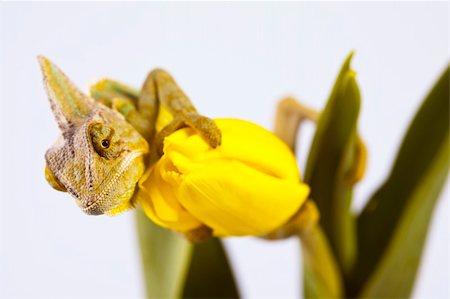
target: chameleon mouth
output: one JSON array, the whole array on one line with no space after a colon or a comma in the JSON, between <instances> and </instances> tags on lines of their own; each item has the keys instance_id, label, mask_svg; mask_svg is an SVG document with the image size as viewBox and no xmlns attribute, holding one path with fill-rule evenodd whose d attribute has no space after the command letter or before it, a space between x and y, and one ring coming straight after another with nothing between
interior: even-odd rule
<instances>
[{"instance_id":1,"label":"chameleon mouth","mask_svg":"<svg viewBox=\"0 0 450 299\"><path fill-rule=\"evenodd\" d=\"M104 214L111 210L118 209L122 206L128 206L130 203L119 200L124 194L130 193L130 190L134 190L137 181L132 183L133 185L125 189L122 194L117 194L112 191L118 185L126 172L130 169L130 165L138 158L142 156L145 153L141 151L137 151L131 153L124 158L120 163L117 170L113 172L105 178L99 190L95 191L89 196L82 200L78 201L78 205L84 213L91 215L99 215Z\"/></svg>"}]
</instances>

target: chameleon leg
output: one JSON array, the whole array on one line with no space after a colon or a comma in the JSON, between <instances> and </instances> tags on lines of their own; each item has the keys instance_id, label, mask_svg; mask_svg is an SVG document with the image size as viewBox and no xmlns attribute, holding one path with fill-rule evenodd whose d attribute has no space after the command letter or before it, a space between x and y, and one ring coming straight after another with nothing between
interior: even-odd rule
<instances>
[{"instance_id":1,"label":"chameleon leg","mask_svg":"<svg viewBox=\"0 0 450 299\"><path fill-rule=\"evenodd\" d=\"M155 108L144 107L144 112L139 110L138 103L139 92L133 88L114 80L106 79L102 79L90 86L90 95L97 101L112 109L117 111L124 116L127 121L150 143L154 135L154 124L156 115Z\"/></svg>"},{"instance_id":2,"label":"chameleon leg","mask_svg":"<svg viewBox=\"0 0 450 299\"><path fill-rule=\"evenodd\" d=\"M324 235L322 228L318 222L319 218L319 212L317 207L311 199L308 199L300 210L282 227L266 236L268 239L277 239L289 237L293 235L298 235L302 245L302 250L304 262L305 292L306 297L315 297L310 294L318 295L318 297L337 298L342 297L342 280L338 266L331 248L327 239ZM309 120L319 124L319 113L309 108L304 106L292 98L286 98L279 103L276 115L275 134L287 144L294 153L297 140L298 130L304 120Z\"/></svg>"},{"instance_id":3,"label":"chameleon leg","mask_svg":"<svg viewBox=\"0 0 450 299\"><path fill-rule=\"evenodd\" d=\"M154 140L154 144L158 153L162 154L162 145L164 138L181 128L186 126L191 127L200 133L207 142L214 148L220 145L221 141L221 133L213 120L199 114L188 98L170 75L165 70L157 69L150 73L145 81L137 103L139 111L143 111L150 110L155 111L155 107L159 107L158 111L165 109L173 116L173 120L162 129L156 136ZM155 117L153 114L148 116Z\"/></svg>"},{"instance_id":4,"label":"chameleon leg","mask_svg":"<svg viewBox=\"0 0 450 299\"><path fill-rule=\"evenodd\" d=\"M165 138L177 130L186 127L191 127L197 130L205 139L214 148L220 145L220 141L221 136L220 132L212 120L206 117L202 116L197 113L189 112L182 116L177 115L173 120L160 131L156 135L154 141L154 145L157 152L160 157L163 153L163 142ZM214 130L210 130L211 126L214 126Z\"/></svg>"},{"instance_id":5,"label":"chameleon leg","mask_svg":"<svg viewBox=\"0 0 450 299\"><path fill-rule=\"evenodd\" d=\"M139 92L131 87L114 80L108 79L101 79L90 86L89 90L92 98L101 103L111 108L113 98L120 98L128 100L131 104L135 104L137 100Z\"/></svg>"},{"instance_id":6,"label":"chameleon leg","mask_svg":"<svg viewBox=\"0 0 450 299\"><path fill-rule=\"evenodd\" d=\"M161 157L163 153L163 142L165 138L177 130L187 126L194 129L213 147L219 146L221 141L221 133L213 120L199 114L188 98L170 75L165 71L160 69L156 69L149 74L144 83L138 98L137 103L138 110L143 114L147 113L147 117L155 120L154 127L156 130L156 125L161 119L158 114L167 111L173 118L158 131L150 144L152 148L150 156L150 163L153 163ZM193 242L200 242L211 238L212 234L212 229L205 225L184 234L187 239Z\"/></svg>"},{"instance_id":7,"label":"chameleon leg","mask_svg":"<svg viewBox=\"0 0 450 299\"><path fill-rule=\"evenodd\" d=\"M215 124L212 119L206 117L199 114L189 99L179 87L171 76L166 71L159 69L155 69L147 77L139 94L135 89L116 81L108 79L103 79L97 82L90 87L91 96L96 100L122 114L130 124L132 124L149 143L154 144L153 140L156 140L156 147L158 152L162 153L162 143L165 137L171 134L178 129L187 126L194 128L199 132L212 147L217 147L221 141L221 133ZM161 109L167 110L173 117L172 122L167 124L155 137L156 131L156 122Z\"/></svg>"},{"instance_id":8,"label":"chameleon leg","mask_svg":"<svg viewBox=\"0 0 450 299\"><path fill-rule=\"evenodd\" d=\"M279 104L277 108L274 133L288 145L294 153L296 147L298 131L303 121L308 120L318 124L319 122L320 113L310 108L303 105L293 98L284 98ZM283 227L267 235L266 238L272 239L285 238L302 231L309 229L315 223L317 223L319 216L317 208L311 200L308 200L300 211L292 217L290 221ZM361 138L357 136L355 152L356 158L347 176L349 183L353 184L360 180L364 173L367 155L365 145Z\"/></svg>"},{"instance_id":9,"label":"chameleon leg","mask_svg":"<svg viewBox=\"0 0 450 299\"><path fill-rule=\"evenodd\" d=\"M276 116L274 133L281 139L295 152L296 143L297 137L297 133L301 125L304 120L309 120L317 123L319 116L318 112L301 104L293 98L286 98L279 102L277 109Z\"/></svg>"},{"instance_id":10,"label":"chameleon leg","mask_svg":"<svg viewBox=\"0 0 450 299\"><path fill-rule=\"evenodd\" d=\"M281 100L277 108L274 133L281 139L295 152L295 148L297 139L297 133L303 121L308 120L317 124L319 121L320 113L308 107L303 105L291 97ZM355 184L364 176L367 157L367 151L364 143L361 137L358 134L356 143L354 164L347 175L348 180L350 184Z\"/></svg>"}]
</instances>

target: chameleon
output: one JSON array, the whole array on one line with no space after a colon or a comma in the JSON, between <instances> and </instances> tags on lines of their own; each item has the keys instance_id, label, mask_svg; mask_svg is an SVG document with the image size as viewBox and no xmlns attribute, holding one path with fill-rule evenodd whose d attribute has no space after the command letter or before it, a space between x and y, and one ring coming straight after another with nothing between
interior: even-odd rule
<instances>
[{"instance_id":1,"label":"chameleon","mask_svg":"<svg viewBox=\"0 0 450 299\"><path fill-rule=\"evenodd\" d=\"M164 138L181 128L188 126L201 135L213 149L221 145L221 132L213 120L198 113L194 106L169 73L161 69L155 69L149 73L139 92L121 83L108 79L100 80L91 87L91 97L85 94L50 60L41 55L38 59L42 71L44 84L51 108L61 133L55 144L45 152L45 178L53 188L70 194L84 213L91 215L114 215L136 206L136 185L146 169L161 157Z\"/></svg>"}]
</instances>

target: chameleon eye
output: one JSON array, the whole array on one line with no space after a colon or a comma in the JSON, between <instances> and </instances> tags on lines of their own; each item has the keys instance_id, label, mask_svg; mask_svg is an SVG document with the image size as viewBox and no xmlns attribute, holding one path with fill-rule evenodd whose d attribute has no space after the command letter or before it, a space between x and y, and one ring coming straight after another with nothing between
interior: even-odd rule
<instances>
[{"instance_id":1,"label":"chameleon eye","mask_svg":"<svg viewBox=\"0 0 450 299\"><path fill-rule=\"evenodd\" d=\"M103 148L107 149L109 146L110 145L110 141L107 139L103 139L105 140L102 140L101 144Z\"/></svg>"},{"instance_id":2,"label":"chameleon eye","mask_svg":"<svg viewBox=\"0 0 450 299\"><path fill-rule=\"evenodd\" d=\"M108 159L113 159L119 156L121 149L115 137L115 133L113 128L107 125L99 123L91 125L89 129L90 136L93 147L97 154L104 158Z\"/></svg>"}]
</instances>

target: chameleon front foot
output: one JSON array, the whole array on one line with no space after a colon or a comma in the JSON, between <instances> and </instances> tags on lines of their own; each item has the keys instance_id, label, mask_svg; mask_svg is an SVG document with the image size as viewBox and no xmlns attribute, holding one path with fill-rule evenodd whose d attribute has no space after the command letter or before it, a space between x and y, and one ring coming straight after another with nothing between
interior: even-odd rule
<instances>
[{"instance_id":1,"label":"chameleon front foot","mask_svg":"<svg viewBox=\"0 0 450 299\"><path fill-rule=\"evenodd\" d=\"M173 133L177 130L186 127L190 127L197 131L213 149L221 145L221 132L213 120L207 117L201 115L195 112L190 112L175 117L172 122L165 127L156 135L154 144L156 148L157 152L160 157L163 155L163 142L165 138Z\"/></svg>"},{"instance_id":2,"label":"chameleon front foot","mask_svg":"<svg viewBox=\"0 0 450 299\"><path fill-rule=\"evenodd\" d=\"M183 122L197 131L208 143L212 148L218 147L221 143L221 132L213 120L207 117L200 115L197 113L189 113L185 115Z\"/></svg>"}]
</instances>

